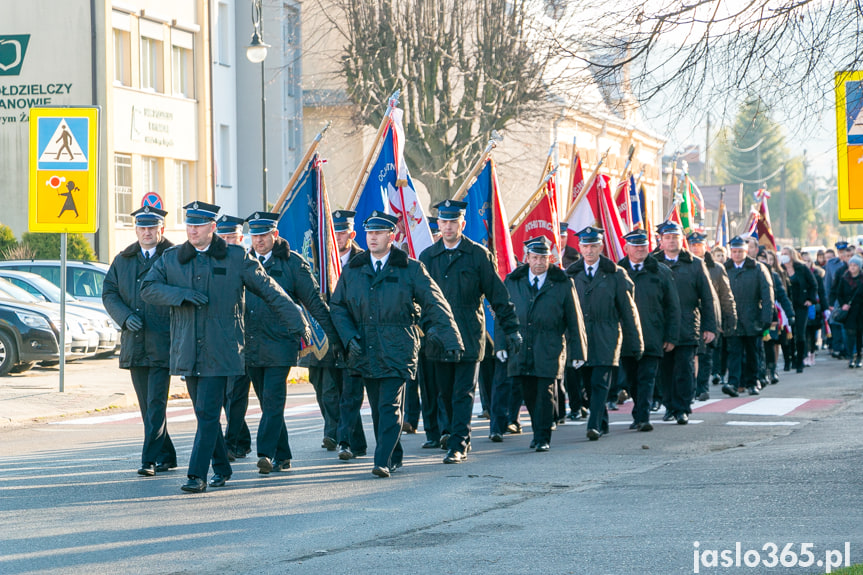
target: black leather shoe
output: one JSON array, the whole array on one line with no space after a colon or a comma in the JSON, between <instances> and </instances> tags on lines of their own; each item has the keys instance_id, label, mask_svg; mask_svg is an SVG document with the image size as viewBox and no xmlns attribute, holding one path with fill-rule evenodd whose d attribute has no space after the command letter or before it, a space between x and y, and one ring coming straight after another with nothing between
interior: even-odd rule
<instances>
[{"instance_id":1,"label":"black leather shoe","mask_svg":"<svg viewBox=\"0 0 863 575\"><path fill-rule=\"evenodd\" d=\"M662 404L658 401L654 401L651 403L650 410L652 412L656 412L660 409L661 405Z\"/></svg>"},{"instance_id":2,"label":"black leather shoe","mask_svg":"<svg viewBox=\"0 0 863 575\"><path fill-rule=\"evenodd\" d=\"M443 461L446 464L456 464L464 462L466 460L466 456L462 452L455 449L450 449L445 457Z\"/></svg>"},{"instance_id":3,"label":"black leather shoe","mask_svg":"<svg viewBox=\"0 0 863 575\"><path fill-rule=\"evenodd\" d=\"M284 460L274 460L273 471L277 472L288 471L291 467L291 459L286 459Z\"/></svg>"},{"instance_id":4,"label":"black leather shoe","mask_svg":"<svg viewBox=\"0 0 863 575\"><path fill-rule=\"evenodd\" d=\"M634 422L630 424L629 429L631 430L635 430L638 428L639 424L640 423Z\"/></svg>"},{"instance_id":5,"label":"black leather shoe","mask_svg":"<svg viewBox=\"0 0 863 575\"><path fill-rule=\"evenodd\" d=\"M748 388L748 395L752 396L759 395L760 395L760 393L755 387L752 387Z\"/></svg>"},{"instance_id":6,"label":"black leather shoe","mask_svg":"<svg viewBox=\"0 0 863 575\"><path fill-rule=\"evenodd\" d=\"M403 467L403 462L399 461L400 462L392 462L391 468L390 466L389 469L390 474L394 473L395 472L399 469Z\"/></svg>"},{"instance_id":7,"label":"black leather shoe","mask_svg":"<svg viewBox=\"0 0 863 575\"><path fill-rule=\"evenodd\" d=\"M704 392L703 392L696 397L697 402L698 401L706 401L710 399L709 394L710 393Z\"/></svg>"},{"instance_id":8,"label":"black leather shoe","mask_svg":"<svg viewBox=\"0 0 863 575\"><path fill-rule=\"evenodd\" d=\"M447 434L443 434L440 439L440 447L443 451L448 449L448 441L451 435Z\"/></svg>"},{"instance_id":9,"label":"black leather shoe","mask_svg":"<svg viewBox=\"0 0 863 575\"><path fill-rule=\"evenodd\" d=\"M489 437L490 441L498 443L503 442L503 436L499 433L491 433Z\"/></svg>"},{"instance_id":10,"label":"black leather shoe","mask_svg":"<svg viewBox=\"0 0 863 575\"><path fill-rule=\"evenodd\" d=\"M681 425L685 425L688 423L689 419L687 414L683 413L676 417L677 424Z\"/></svg>"},{"instance_id":11,"label":"black leather shoe","mask_svg":"<svg viewBox=\"0 0 863 575\"><path fill-rule=\"evenodd\" d=\"M388 468L384 467L377 467L377 466L373 468L372 473L374 475L381 478L386 478L390 477L390 472Z\"/></svg>"},{"instance_id":12,"label":"black leather shoe","mask_svg":"<svg viewBox=\"0 0 863 575\"><path fill-rule=\"evenodd\" d=\"M529 445L529 449L533 449L537 447L537 443L536 440L532 440Z\"/></svg>"},{"instance_id":13,"label":"black leather shoe","mask_svg":"<svg viewBox=\"0 0 863 575\"><path fill-rule=\"evenodd\" d=\"M338 454L338 458L343 461L347 461L354 458L354 455L349 446L343 445L339 447Z\"/></svg>"},{"instance_id":14,"label":"black leather shoe","mask_svg":"<svg viewBox=\"0 0 863 575\"><path fill-rule=\"evenodd\" d=\"M202 479L198 477L189 477L187 482L181 486L181 490L192 493L200 493L205 491L207 486L206 482Z\"/></svg>"},{"instance_id":15,"label":"black leather shoe","mask_svg":"<svg viewBox=\"0 0 863 575\"><path fill-rule=\"evenodd\" d=\"M513 434L521 434L522 432L522 428L521 424L516 422L517 423L511 423L507 426L506 433Z\"/></svg>"},{"instance_id":16,"label":"black leather shoe","mask_svg":"<svg viewBox=\"0 0 863 575\"><path fill-rule=\"evenodd\" d=\"M619 408L617 406L616 402L612 401L608 401L606 405L608 410L611 411L617 411Z\"/></svg>"},{"instance_id":17,"label":"black leather shoe","mask_svg":"<svg viewBox=\"0 0 863 575\"><path fill-rule=\"evenodd\" d=\"M163 462L161 463L156 463L155 470L157 473L166 472L177 467L177 463L173 462L167 463Z\"/></svg>"},{"instance_id":18,"label":"black leather shoe","mask_svg":"<svg viewBox=\"0 0 863 575\"><path fill-rule=\"evenodd\" d=\"M717 374L713 374L712 378L711 380L713 385L719 385L720 381L720 376Z\"/></svg>"},{"instance_id":19,"label":"black leather shoe","mask_svg":"<svg viewBox=\"0 0 863 575\"><path fill-rule=\"evenodd\" d=\"M429 440L425 442L424 442L421 447L427 449L433 449L440 448L441 444L439 440Z\"/></svg>"},{"instance_id":20,"label":"black leather shoe","mask_svg":"<svg viewBox=\"0 0 863 575\"><path fill-rule=\"evenodd\" d=\"M637 431L644 432L648 432L653 430L653 425L649 422L643 422L638 424Z\"/></svg>"},{"instance_id":21,"label":"black leather shoe","mask_svg":"<svg viewBox=\"0 0 863 575\"><path fill-rule=\"evenodd\" d=\"M723 393L727 394L731 397L738 397L739 395L736 389L735 389L731 386L727 384L723 385L721 389Z\"/></svg>"},{"instance_id":22,"label":"black leather shoe","mask_svg":"<svg viewBox=\"0 0 863 575\"><path fill-rule=\"evenodd\" d=\"M416 434L417 431L415 426L409 422L405 421L402 425L402 432L408 434Z\"/></svg>"},{"instance_id":23,"label":"black leather shoe","mask_svg":"<svg viewBox=\"0 0 863 575\"><path fill-rule=\"evenodd\" d=\"M581 418L580 417L580 413L575 413L571 411L567 416L567 418L571 421L576 421Z\"/></svg>"},{"instance_id":24,"label":"black leather shoe","mask_svg":"<svg viewBox=\"0 0 863 575\"><path fill-rule=\"evenodd\" d=\"M229 480L231 476L229 475L214 474L208 483L209 487L221 487L225 486L227 480Z\"/></svg>"},{"instance_id":25,"label":"black leather shoe","mask_svg":"<svg viewBox=\"0 0 863 575\"><path fill-rule=\"evenodd\" d=\"M330 437L324 437L322 444L322 448L326 448L329 451L335 451L337 447L337 443L336 440Z\"/></svg>"},{"instance_id":26,"label":"black leather shoe","mask_svg":"<svg viewBox=\"0 0 863 575\"><path fill-rule=\"evenodd\" d=\"M274 469L273 462L270 458L266 457L260 457L257 463L257 465L260 474L269 474Z\"/></svg>"},{"instance_id":27,"label":"black leather shoe","mask_svg":"<svg viewBox=\"0 0 863 575\"><path fill-rule=\"evenodd\" d=\"M227 453L227 457L229 462L233 462L236 460L237 456L236 452L234 452L232 448L227 448L226 453Z\"/></svg>"},{"instance_id":28,"label":"black leather shoe","mask_svg":"<svg viewBox=\"0 0 863 575\"><path fill-rule=\"evenodd\" d=\"M539 452L546 452L550 450L550 446L549 443L547 443L543 442L536 446L536 451Z\"/></svg>"},{"instance_id":29,"label":"black leather shoe","mask_svg":"<svg viewBox=\"0 0 863 575\"><path fill-rule=\"evenodd\" d=\"M148 463L144 464L138 469L137 473L142 476L151 477L155 475L156 471L156 465L153 463Z\"/></svg>"},{"instance_id":30,"label":"black leather shoe","mask_svg":"<svg viewBox=\"0 0 863 575\"><path fill-rule=\"evenodd\" d=\"M670 411L666 411L662 418L662 421L670 421L675 418L675 417L674 413Z\"/></svg>"},{"instance_id":31,"label":"black leather shoe","mask_svg":"<svg viewBox=\"0 0 863 575\"><path fill-rule=\"evenodd\" d=\"M355 458L360 457L366 456L367 454L367 450L363 449L364 450L357 450L353 452Z\"/></svg>"},{"instance_id":32,"label":"black leather shoe","mask_svg":"<svg viewBox=\"0 0 863 575\"><path fill-rule=\"evenodd\" d=\"M553 431L557 430L557 424L556 422L552 422L551 428L549 428Z\"/></svg>"},{"instance_id":33,"label":"black leather shoe","mask_svg":"<svg viewBox=\"0 0 863 575\"><path fill-rule=\"evenodd\" d=\"M598 440L601 436L602 434L599 430L593 429L588 429L586 435L589 440L594 441Z\"/></svg>"}]
</instances>

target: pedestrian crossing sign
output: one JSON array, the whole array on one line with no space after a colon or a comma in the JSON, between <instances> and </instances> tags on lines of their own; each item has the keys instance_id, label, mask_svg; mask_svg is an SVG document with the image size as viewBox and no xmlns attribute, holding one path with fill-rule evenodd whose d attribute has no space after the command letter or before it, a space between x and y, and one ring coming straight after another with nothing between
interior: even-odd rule
<instances>
[{"instance_id":1,"label":"pedestrian crossing sign","mask_svg":"<svg viewBox=\"0 0 863 575\"><path fill-rule=\"evenodd\" d=\"M838 205L837 214L840 222L863 222L863 71L836 72L835 79L838 167Z\"/></svg>"},{"instance_id":2,"label":"pedestrian crossing sign","mask_svg":"<svg viewBox=\"0 0 863 575\"><path fill-rule=\"evenodd\" d=\"M64 232L94 233L97 229L98 157L98 108L94 107L33 107L30 114L30 171L29 202L29 232Z\"/></svg>"}]
</instances>

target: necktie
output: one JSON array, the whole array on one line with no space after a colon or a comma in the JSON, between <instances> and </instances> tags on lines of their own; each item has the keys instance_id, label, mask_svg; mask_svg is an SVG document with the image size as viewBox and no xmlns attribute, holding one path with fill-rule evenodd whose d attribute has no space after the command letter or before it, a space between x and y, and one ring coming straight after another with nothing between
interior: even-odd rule
<instances>
[{"instance_id":1,"label":"necktie","mask_svg":"<svg viewBox=\"0 0 863 575\"><path fill-rule=\"evenodd\" d=\"M145 251L143 254L143 255L145 262L149 261L150 257L150 253L149 251Z\"/></svg>"},{"instance_id":2,"label":"necktie","mask_svg":"<svg viewBox=\"0 0 863 575\"><path fill-rule=\"evenodd\" d=\"M265 261L265 255L258 255L258 259L261 264L263 265Z\"/></svg>"},{"instance_id":3,"label":"necktie","mask_svg":"<svg viewBox=\"0 0 863 575\"><path fill-rule=\"evenodd\" d=\"M592 266L589 266L587 270L587 274L589 279L593 279L594 275L593 268Z\"/></svg>"},{"instance_id":4,"label":"necktie","mask_svg":"<svg viewBox=\"0 0 863 575\"><path fill-rule=\"evenodd\" d=\"M376 274L381 272L382 266L382 262L379 260L375 262L375 270Z\"/></svg>"},{"instance_id":5,"label":"necktie","mask_svg":"<svg viewBox=\"0 0 863 575\"><path fill-rule=\"evenodd\" d=\"M535 276L534 278L533 287L536 292L540 291L539 290L539 278Z\"/></svg>"},{"instance_id":6,"label":"necktie","mask_svg":"<svg viewBox=\"0 0 863 575\"><path fill-rule=\"evenodd\" d=\"M635 271L639 271L641 270L642 264L636 264L635 269Z\"/></svg>"}]
</instances>

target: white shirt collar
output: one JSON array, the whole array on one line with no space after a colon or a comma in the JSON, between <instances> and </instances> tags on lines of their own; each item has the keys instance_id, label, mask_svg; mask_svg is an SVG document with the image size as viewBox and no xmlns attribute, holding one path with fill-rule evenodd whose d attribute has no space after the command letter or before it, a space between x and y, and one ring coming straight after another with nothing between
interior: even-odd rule
<instances>
[{"instance_id":1,"label":"white shirt collar","mask_svg":"<svg viewBox=\"0 0 863 575\"><path fill-rule=\"evenodd\" d=\"M349 249L344 255L340 254L339 258L342 266L343 267L347 264L351 256L351 253Z\"/></svg>"},{"instance_id":2,"label":"white shirt collar","mask_svg":"<svg viewBox=\"0 0 863 575\"><path fill-rule=\"evenodd\" d=\"M253 253L255 257L255 258L260 260L262 264L266 262L270 258L272 254L272 250L269 252L265 254L257 254L253 249ZM261 259L261 256L263 256L263 259Z\"/></svg>"},{"instance_id":3,"label":"white shirt collar","mask_svg":"<svg viewBox=\"0 0 863 575\"><path fill-rule=\"evenodd\" d=\"M391 253L391 250L381 258L377 258L373 255L371 255L371 264L373 269L377 268L376 267L376 262L381 261L381 269L383 269L386 265Z\"/></svg>"},{"instance_id":4,"label":"white shirt collar","mask_svg":"<svg viewBox=\"0 0 863 575\"><path fill-rule=\"evenodd\" d=\"M156 249L154 246L152 249L146 250L142 248L141 252L143 256L147 257L148 256L151 258L155 255Z\"/></svg>"},{"instance_id":5,"label":"white shirt collar","mask_svg":"<svg viewBox=\"0 0 863 575\"><path fill-rule=\"evenodd\" d=\"M529 271L529 282L532 287L534 284L534 278L538 278L539 282L537 287L541 289L546 279L547 275L547 271L539 275L535 275Z\"/></svg>"},{"instance_id":6,"label":"white shirt collar","mask_svg":"<svg viewBox=\"0 0 863 575\"><path fill-rule=\"evenodd\" d=\"M444 243L443 245L445 250L454 250L458 248L462 240L461 237L454 247L449 247Z\"/></svg>"},{"instance_id":7,"label":"white shirt collar","mask_svg":"<svg viewBox=\"0 0 863 575\"><path fill-rule=\"evenodd\" d=\"M198 253L206 253L208 250L211 244L208 244L205 248L201 249L195 248Z\"/></svg>"}]
</instances>

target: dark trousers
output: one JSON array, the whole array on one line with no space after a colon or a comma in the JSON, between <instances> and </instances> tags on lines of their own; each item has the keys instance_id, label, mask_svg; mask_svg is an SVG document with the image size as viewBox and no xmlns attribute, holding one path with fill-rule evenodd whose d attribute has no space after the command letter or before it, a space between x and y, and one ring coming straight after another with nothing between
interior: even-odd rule
<instances>
[{"instance_id":1,"label":"dark trousers","mask_svg":"<svg viewBox=\"0 0 863 575\"><path fill-rule=\"evenodd\" d=\"M693 345L675 347L671 352L666 352L660 364L663 402L668 410L675 416L691 413L691 403L695 387L695 356L697 352L697 346Z\"/></svg>"},{"instance_id":2,"label":"dark trousers","mask_svg":"<svg viewBox=\"0 0 863 575\"><path fill-rule=\"evenodd\" d=\"M309 379L315 390L316 400L324 420L324 437L336 440L340 411L340 394L338 377L335 372L339 371L335 367L323 366L309 366Z\"/></svg>"},{"instance_id":3,"label":"dark trousers","mask_svg":"<svg viewBox=\"0 0 863 575\"><path fill-rule=\"evenodd\" d=\"M719 334L717 334L714 347L712 351L712 373L723 377L727 370L727 347L726 336Z\"/></svg>"},{"instance_id":4,"label":"dark trousers","mask_svg":"<svg viewBox=\"0 0 863 575\"><path fill-rule=\"evenodd\" d=\"M626 377L627 386L634 403L632 414L634 423L645 423L649 421L650 412L657 372L659 368L660 358L652 356L643 356L639 361L632 357L621 357L621 367Z\"/></svg>"},{"instance_id":5,"label":"dark trousers","mask_svg":"<svg viewBox=\"0 0 863 575\"><path fill-rule=\"evenodd\" d=\"M273 367L248 367L247 371L261 404L262 414L257 433L256 446L258 457L266 457L280 461L292 459L292 455L284 415L286 401L287 381L291 366L275 366Z\"/></svg>"},{"instance_id":6,"label":"dark trousers","mask_svg":"<svg viewBox=\"0 0 863 575\"><path fill-rule=\"evenodd\" d=\"M850 327L843 325L844 333L844 345L849 358L850 358L855 354L861 354L861 343L863 343L863 330L855 329L856 325L852 324Z\"/></svg>"},{"instance_id":7,"label":"dark trousers","mask_svg":"<svg viewBox=\"0 0 863 575\"><path fill-rule=\"evenodd\" d=\"M729 386L736 389L741 387L750 388L756 386L757 362L757 340L759 336L729 336L727 339L728 343L729 363L729 375L728 382Z\"/></svg>"},{"instance_id":8,"label":"dark trousers","mask_svg":"<svg viewBox=\"0 0 863 575\"><path fill-rule=\"evenodd\" d=\"M367 442L362 422L361 411L364 394L362 378L343 369L338 369L338 377L341 382L341 389L338 431L337 438L340 445L348 446L355 452L367 452Z\"/></svg>"},{"instance_id":9,"label":"dark trousers","mask_svg":"<svg viewBox=\"0 0 863 575\"><path fill-rule=\"evenodd\" d=\"M227 386L224 406L227 423L225 429L225 440L227 448L235 453L246 454L251 448L251 434L245 419L248 407L250 385L251 381L246 374L230 378Z\"/></svg>"},{"instance_id":10,"label":"dark trousers","mask_svg":"<svg viewBox=\"0 0 863 575\"><path fill-rule=\"evenodd\" d=\"M373 425L376 438L376 445L374 457L374 466L391 469L401 465L403 457L403 451L400 441L401 429L403 421L403 410L405 383L404 379L394 378L371 379L365 378L363 380L372 410Z\"/></svg>"},{"instance_id":11,"label":"dark trousers","mask_svg":"<svg viewBox=\"0 0 863 575\"><path fill-rule=\"evenodd\" d=\"M607 402L616 402L620 391L625 389L625 379L618 366L612 366L612 374L608 391Z\"/></svg>"},{"instance_id":12,"label":"dark trousers","mask_svg":"<svg viewBox=\"0 0 863 575\"><path fill-rule=\"evenodd\" d=\"M229 377L224 376L206 377L186 376L186 385L194 405L197 424L196 432L189 463L188 476L206 479L212 458L213 473L230 476L232 472L228 458L220 420L227 384Z\"/></svg>"},{"instance_id":13,"label":"dark trousers","mask_svg":"<svg viewBox=\"0 0 863 575\"><path fill-rule=\"evenodd\" d=\"M510 402L512 393L513 381L507 374L507 363L499 361L495 358L494 363L495 368L491 396L490 425L490 434L495 433L503 435L506 431L507 426L510 422L509 413Z\"/></svg>"},{"instance_id":14,"label":"dark trousers","mask_svg":"<svg viewBox=\"0 0 863 575\"><path fill-rule=\"evenodd\" d=\"M421 410L421 401L420 397L419 384L418 380L415 378L406 382L406 398L405 421L411 424L415 430L418 426Z\"/></svg>"},{"instance_id":15,"label":"dark trousers","mask_svg":"<svg viewBox=\"0 0 863 575\"><path fill-rule=\"evenodd\" d=\"M438 441L442 434L449 434L449 422L445 411L441 406L440 394L434 374L435 362L430 361L420 354L417 378L420 385L423 424L427 441Z\"/></svg>"},{"instance_id":16,"label":"dark trousers","mask_svg":"<svg viewBox=\"0 0 863 575\"><path fill-rule=\"evenodd\" d=\"M553 419L555 422L560 421L564 421L566 416L566 391L563 378L556 378L554 385L554 402Z\"/></svg>"},{"instance_id":17,"label":"dark trousers","mask_svg":"<svg viewBox=\"0 0 863 575\"><path fill-rule=\"evenodd\" d=\"M470 441L471 420L474 402L474 393L478 375L479 363L474 361L452 363L444 362L434 362L434 373L445 413L450 423L450 438L448 442L449 448L465 452Z\"/></svg>"},{"instance_id":18,"label":"dark trousers","mask_svg":"<svg viewBox=\"0 0 863 575\"><path fill-rule=\"evenodd\" d=\"M518 424L520 416L521 408L524 402L523 397L523 389L521 383L514 380L511 389L509 405L509 424Z\"/></svg>"},{"instance_id":19,"label":"dark trousers","mask_svg":"<svg viewBox=\"0 0 863 575\"><path fill-rule=\"evenodd\" d=\"M533 439L537 445L544 443L550 443L552 432L551 428L553 421L556 386L557 379L551 378L540 378L532 376L519 376L518 379L523 390L524 400L530 416L533 433Z\"/></svg>"},{"instance_id":20,"label":"dark trousers","mask_svg":"<svg viewBox=\"0 0 863 575\"><path fill-rule=\"evenodd\" d=\"M712 346L706 346L705 351L697 353L697 370L695 396L709 392L710 378L713 372L713 361L714 351Z\"/></svg>"},{"instance_id":21,"label":"dark trousers","mask_svg":"<svg viewBox=\"0 0 863 575\"><path fill-rule=\"evenodd\" d=\"M611 366L585 366L580 368L588 397L590 411L587 428L607 433L609 428L608 423L607 398L614 370Z\"/></svg>"},{"instance_id":22,"label":"dark trousers","mask_svg":"<svg viewBox=\"0 0 863 575\"><path fill-rule=\"evenodd\" d=\"M491 396L492 392L496 359L493 355L487 352L486 356L480 363L479 367L478 384L480 395L481 410L490 412L491 408Z\"/></svg>"},{"instance_id":23,"label":"dark trousers","mask_svg":"<svg viewBox=\"0 0 863 575\"><path fill-rule=\"evenodd\" d=\"M792 332L794 336L795 345L794 368L802 368L804 359L806 354L806 332L808 321L808 307L795 307L794 311L795 315L795 319Z\"/></svg>"},{"instance_id":24,"label":"dark trousers","mask_svg":"<svg viewBox=\"0 0 863 575\"><path fill-rule=\"evenodd\" d=\"M168 368L158 367L131 367L130 371L144 426L144 439L142 451L142 464L158 463L177 464L177 459L175 449L167 430L166 421L166 410L170 384L170 374Z\"/></svg>"},{"instance_id":25,"label":"dark trousers","mask_svg":"<svg viewBox=\"0 0 863 575\"><path fill-rule=\"evenodd\" d=\"M582 407L587 407L587 401L584 386L582 382L581 371L574 368L570 365L565 368L564 375L564 385L569 399L570 413L578 413Z\"/></svg>"},{"instance_id":26,"label":"dark trousers","mask_svg":"<svg viewBox=\"0 0 863 575\"><path fill-rule=\"evenodd\" d=\"M831 337L831 348L834 353L839 354L852 353L846 349L846 343L845 330L843 324L829 322L832 336ZM854 342L850 340L848 347L853 346ZM839 309L838 307L834 309Z\"/></svg>"}]
</instances>

